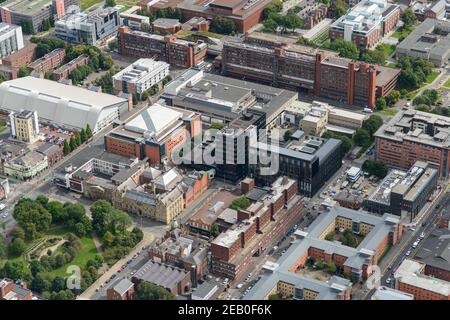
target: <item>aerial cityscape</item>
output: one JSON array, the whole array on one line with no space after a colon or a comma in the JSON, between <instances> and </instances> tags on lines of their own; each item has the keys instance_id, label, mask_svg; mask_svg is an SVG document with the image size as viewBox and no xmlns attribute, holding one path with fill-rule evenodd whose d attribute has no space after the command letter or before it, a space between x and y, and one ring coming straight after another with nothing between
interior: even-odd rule
<instances>
[{"instance_id":1,"label":"aerial cityscape","mask_svg":"<svg viewBox=\"0 0 450 320\"><path fill-rule=\"evenodd\" d=\"M450 300L450 0L0 0L0 300L172 300L185 306L178 314L213 315L213 309L189 310L190 300L243 304L255 300L344 300ZM250 308L242 313L256 313Z\"/></svg>"}]
</instances>

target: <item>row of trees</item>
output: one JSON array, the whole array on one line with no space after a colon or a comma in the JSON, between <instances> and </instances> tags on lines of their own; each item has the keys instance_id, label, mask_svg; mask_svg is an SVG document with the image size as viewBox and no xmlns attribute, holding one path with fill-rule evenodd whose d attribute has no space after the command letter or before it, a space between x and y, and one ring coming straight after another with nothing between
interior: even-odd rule
<instances>
[{"instance_id":1,"label":"row of trees","mask_svg":"<svg viewBox=\"0 0 450 320\"><path fill-rule=\"evenodd\" d=\"M347 41L343 39L336 39L333 41L328 41L324 42L323 47L330 50L334 51L339 52L340 56L351 59L356 60L363 61L368 63L377 64L384 64L387 58L386 49L387 44L381 44L377 46L374 50L364 49L360 50L356 44L351 41ZM303 44L308 45L310 44L307 41Z\"/></svg>"},{"instance_id":2,"label":"row of trees","mask_svg":"<svg viewBox=\"0 0 450 320\"><path fill-rule=\"evenodd\" d=\"M91 129L89 124L87 124L85 130L83 127L80 132L75 134L71 137L69 141L65 140L63 144L63 149L64 155L68 155L69 154L91 138L93 137L93 133Z\"/></svg>"},{"instance_id":3,"label":"row of trees","mask_svg":"<svg viewBox=\"0 0 450 320\"><path fill-rule=\"evenodd\" d=\"M387 107L390 107L394 105L399 101L401 97L401 93L400 92L396 90L392 90L387 96L383 97L377 98L376 103L376 109L378 110L382 110Z\"/></svg>"},{"instance_id":4,"label":"row of trees","mask_svg":"<svg viewBox=\"0 0 450 320\"><path fill-rule=\"evenodd\" d=\"M371 115L363 124L362 128L356 131L355 136L354 134L353 140L355 144L364 148L368 148L372 144L374 140L374 134L383 123L383 121L381 117L377 115Z\"/></svg>"},{"instance_id":5,"label":"row of trees","mask_svg":"<svg viewBox=\"0 0 450 320\"><path fill-rule=\"evenodd\" d=\"M426 105L426 106L430 107L436 104L439 100L440 96L437 90L433 89L426 89L428 90L424 90L422 94L416 97L413 101L413 105L416 106Z\"/></svg>"}]
</instances>

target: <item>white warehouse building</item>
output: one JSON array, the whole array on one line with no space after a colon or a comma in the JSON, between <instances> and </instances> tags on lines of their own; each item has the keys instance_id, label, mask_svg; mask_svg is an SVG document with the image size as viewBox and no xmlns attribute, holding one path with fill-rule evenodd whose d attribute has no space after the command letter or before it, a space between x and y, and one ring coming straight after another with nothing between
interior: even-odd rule
<instances>
[{"instance_id":1,"label":"white warehouse building","mask_svg":"<svg viewBox=\"0 0 450 320\"><path fill-rule=\"evenodd\" d=\"M54 81L29 76L4 82L0 84L0 110L8 112L19 112L24 109L38 113L40 122L48 124L58 125L66 129L76 130L80 130L88 124L94 133L99 131L108 126L122 114L128 111L128 100L109 94L95 92L87 89L75 86L62 84Z\"/></svg>"}]
</instances>

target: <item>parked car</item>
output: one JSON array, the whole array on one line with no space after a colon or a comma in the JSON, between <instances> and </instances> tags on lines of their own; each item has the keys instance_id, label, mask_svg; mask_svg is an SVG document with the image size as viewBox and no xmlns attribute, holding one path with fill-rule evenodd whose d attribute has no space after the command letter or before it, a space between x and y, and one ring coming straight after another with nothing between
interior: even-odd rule
<instances>
[{"instance_id":1,"label":"parked car","mask_svg":"<svg viewBox=\"0 0 450 320\"><path fill-rule=\"evenodd\" d=\"M411 250L408 250L405 255L408 256L411 254Z\"/></svg>"}]
</instances>

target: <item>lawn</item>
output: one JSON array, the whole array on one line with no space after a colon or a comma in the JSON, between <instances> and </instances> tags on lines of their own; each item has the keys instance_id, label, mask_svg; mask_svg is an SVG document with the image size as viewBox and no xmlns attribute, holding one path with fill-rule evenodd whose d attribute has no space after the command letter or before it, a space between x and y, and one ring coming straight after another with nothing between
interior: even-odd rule
<instances>
[{"instance_id":1,"label":"lawn","mask_svg":"<svg viewBox=\"0 0 450 320\"><path fill-rule=\"evenodd\" d=\"M441 73L438 71L432 71L430 75L427 77L426 82L428 84L432 83L439 75Z\"/></svg>"},{"instance_id":2,"label":"lawn","mask_svg":"<svg viewBox=\"0 0 450 320\"><path fill-rule=\"evenodd\" d=\"M397 68L397 65L394 63L389 62L389 63L386 64L386 67L393 68Z\"/></svg>"},{"instance_id":3,"label":"lawn","mask_svg":"<svg viewBox=\"0 0 450 320\"><path fill-rule=\"evenodd\" d=\"M400 110L392 108L391 108L388 108L378 111L375 112L386 116L393 116Z\"/></svg>"},{"instance_id":4,"label":"lawn","mask_svg":"<svg viewBox=\"0 0 450 320\"><path fill-rule=\"evenodd\" d=\"M84 10L91 7L92 6L98 3L102 2L102 0L81 0L81 9Z\"/></svg>"},{"instance_id":5,"label":"lawn","mask_svg":"<svg viewBox=\"0 0 450 320\"><path fill-rule=\"evenodd\" d=\"M4 131L6 128L4 125L0 124L0 133Z\"/></svg>"},{"instance_id":6,"label":"lawn","mask_svg":"<svg viewBox=\"0 0 450 320\"><path fill-rule=\"evenodd\" d=\"M450 89L450 79L448 79L444 84L443 86ZM0 131L1 133L1 128Z\"/></svg>"},{"instance_id":7,"label":"lawn","mask_svg":"<svg viewBox=\"0 0 450 320\"><path fill-rule=\"evenodd\" d=\"M390 55L393 54L396 48L396 46L394 45L385 44L381 44L380 46L383 50L385 54L386 57L392 56Z\"/></svg>"},{"instance_id":8,"label":"lawn","mask_svg":"<svg viewBox=\"0 0 450 320\"><path fill-rule=\"evenodd\" d=\"M79 268L84 268L88 260L93 259L97 253L96 247L92 237L82 237L81 239L82 247L78 255L74 259L74 260L58 269L53 270L47 273L57 276L65 277L69 275L66 271L69 266L74 265L81 267Z\"/></svg>"}]
</instances>

